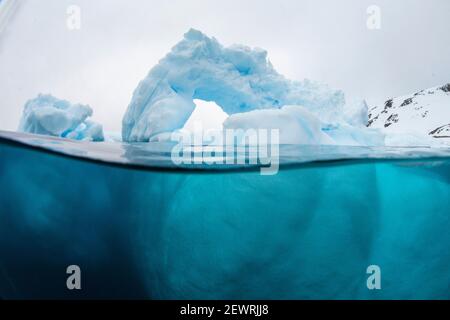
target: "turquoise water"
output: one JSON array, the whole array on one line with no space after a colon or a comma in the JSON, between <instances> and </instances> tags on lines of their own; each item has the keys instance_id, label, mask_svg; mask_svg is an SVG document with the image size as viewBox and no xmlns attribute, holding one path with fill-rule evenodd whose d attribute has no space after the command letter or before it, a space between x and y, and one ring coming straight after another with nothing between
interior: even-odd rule
<instances>
[{"instance_id":1,"label":"turquoise water","mask_svg":"<svg viewBox=\"0 0 450 320\"><path fill-rule=\"evenodd\" d=\"M450 151L421 148L282 147L280 172L272 176L263 176L251 166L176 168L169 161L168 145L160 144L133 145L72 142L60 139L0 132L0 298L125 298L182 299L450 299ZM78 264L82 271L82 291L66 290L66 266ZM381 269L381 290L367 290L368 265L378 265Z\"/></svg>"}]
</instances>

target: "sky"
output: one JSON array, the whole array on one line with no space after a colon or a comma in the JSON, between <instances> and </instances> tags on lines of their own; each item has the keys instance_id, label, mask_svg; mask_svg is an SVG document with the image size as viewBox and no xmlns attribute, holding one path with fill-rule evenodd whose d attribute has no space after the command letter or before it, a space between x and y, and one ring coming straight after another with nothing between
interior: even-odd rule
<instances>
[{"instance_id":1,"label":"sky","mask_svg":"<svg viewBox=\"0 0 450 320\"><path fill-rule=\"evenodd\" d=\"M106 131L120 131L122 118L138 83L148 72L182 37L184 33L192 27L218 39L224 46L238 43L266 49L270 60L278 72L293 80L311 79L329 84L333 88L342 89L348 97L365 98L371 106L391 98L450 82L450 43L448 33L450 29L450 0L272 0L65 0L1 0L0 5L13 1L19 4L4 28L0 20L0 130L17 130L24 102L40 93L51 93L57 97L90 105L95 110L93 119L103 124ZM67 23L71 13L66 12L71 4L80 7L80 28L70 28ZM366 11L372 4L380 8L379 23L380 29L369 29L366 21L377 17Z\"/></svg>"}]
</instances>

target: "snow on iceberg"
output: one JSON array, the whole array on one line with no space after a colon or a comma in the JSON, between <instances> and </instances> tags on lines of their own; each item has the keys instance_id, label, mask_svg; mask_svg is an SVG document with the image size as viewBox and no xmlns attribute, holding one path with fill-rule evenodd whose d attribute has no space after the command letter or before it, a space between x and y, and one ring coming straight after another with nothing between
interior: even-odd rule
<instances>
[{"instance_id":1,"label":"snow on iceberg","mask_svg":"<svg viewBox=\"0 0 450 320\"><path fill-rule=\"evenodd\" d=\"M224 123L224 129L242 129L246 130L251 129L279 129L280 144L334 144L333 140L326 134L322 130L321 123L314 115L304 108L299 106L285 106L280 109L255 110L248 112L235 114L226 119Z\"/></svg>"},{"instance_id":2,"label":"snow on iceberg","mask_svg":"<svg viewBox=\"0 0 450 320\"><path fill-rule=\"evenodd\" d=\"M23 113L18 130L24 132L62 137L77 140L100 141L104 140L102 125L86 119L92 116L93 111L90 106L79 104L72 104L68 101L58 99L50 95L39 94L36 98L30 100L25 104Z\"/></svg>"},{"instance_id":3,"label":"snow on iceberg","mask_svg":"<svg viewBox=\"0 0 450 320\"><path fill-rule=\"evenodd\" d=\"M273 117L264 122L273 127L272 121L276 122L280 128L284 126L283 119L288 118L289 127L293 129L292 134L305 132L311 127L317 128L316 119L311 123L307 122L314 117L325 123L341 122L346 123L345 102L344 92L337 90L332 90L328 86L307 80L301 81L292 81L277 73L267 58L267 52L261 49L253 49L240 45L224 47L214 38L210 38L199 31L192 29L184 35L184 39L175 46L149 73L145 79L141 81L134 93L123 120L122 135L124 142L145 142L157 139L183 127L195 108L194 99L216 102L229 115L238 114L260 109L278 109L290 105L302 106L309 111L307 116L305 111L294 112L289 108L278 113L270 111L267 115ZM317 137L294 137L287 140L311 143L320 143L331 140L316 129ZM231 118L228 122L228 126L249 126L243 122L253 116L266 115L258 113ZM294 125L294 119L300 120ZM352 112L360 115L365 113ZM306 116L301 120L301 114Z\"/></svg>"},{"instance_id":4,"label":"snow on iceberg","mask_svg":"<svg viewBox=\"0 0 450 320\"><path fill-rule=\"evenodd\" d=\"M370 146L379 146L384 145L384 135L377 130L364 128L362 124L358 124L355 119L355 125L351 125L347 123L325 123L304 107L288 105L278 109L255 110L248 112L231 115L224 123L224 129L242 129L246 130L251 129L279 129L279 140L280 144L332 145L336 144L340 145L359 146L363 145Z\"/></svg>"}]
</instances>

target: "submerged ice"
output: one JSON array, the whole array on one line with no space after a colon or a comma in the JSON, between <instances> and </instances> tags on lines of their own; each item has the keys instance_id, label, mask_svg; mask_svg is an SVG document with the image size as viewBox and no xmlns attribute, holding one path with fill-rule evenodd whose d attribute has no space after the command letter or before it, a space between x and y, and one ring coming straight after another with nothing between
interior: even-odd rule
<instances>
[{"instance_id":1,"label":"submerged ice","mask_svg":"<svg viewBox=\"0 0 450 320\"><path fill-rule=\"evenodd\" d=\"M197 174L193 172L154 170L137 170L110 165L106 162L82 161L5 143L0 142L0 299L73 299L74 292L66 289L66 267L75 264L82 269L82 298L91 299L424 299L449 299L450 229L450 159L446 158L404 162L376 161L323 162L297 167L281 167L278 175L262 176L256 171L225 171ZM368 290L366 269L373 264L381 267L381 290ZM152 144L124 144L128 148L147 147ZM133 155L136 162L145 155L141 150ZM89 152L89 144L74 144ZM321 151L323 147L309 146L309 150ZM150 152L156 161L161 153Z\"/></svg>"},{"instance_id":2,"label":"submerged ice","mask_svg":"<svg viewBox=\"0 0 450 320\"><path fill-rule=\"evenodd\" d=\"M102 141L104 140L102 125L87 119L94 113L89 105L73 104L68 101L58 99L50 95L39 94L37 97L27 102L24 107L23 113L19 127L19 131L24 132L62 137L77 140Z\"/></svg>"},{"instance_id":3,"label":"submerged ice","mask_svg":"<svg viewBox=\"0 0 450 320\"><path fill-rule=\"evenodd\" d=\"M366 103L347 104L343 92L309 80L299 81L292 81L277 72L269 61L265 50L255 49L240 45L225 47L214 38L210 38L199 31L191 29L184 37L149 73L136 89L123 119L122 134L123 140L129 142L140 142L160 140L161 136L168 137L168 133L182 128L195 108L194 99L216 102L227 114L232 115L226 122L227 128L277 128L283 131L281 143L324 144L335 144L346 143L367 145L383 143L382 135L377 139L373 138L378 131L365 128L367 121L367 107Z\"/></svg>"}]
</instances>

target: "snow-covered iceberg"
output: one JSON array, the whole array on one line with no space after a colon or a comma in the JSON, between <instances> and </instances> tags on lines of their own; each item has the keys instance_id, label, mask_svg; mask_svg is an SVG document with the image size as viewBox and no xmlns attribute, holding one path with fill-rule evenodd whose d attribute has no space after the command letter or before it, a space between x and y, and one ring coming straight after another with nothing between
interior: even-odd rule
<instances>
[{"instance_id":1,"label":"snow-covered iceberg","mask_svg":"<svg viewBox=\"0 0 450 320\"><path fill-rule=\"evenodd\" d=\"M279 143L284 144L326 145L368 146L380 146L384 145L385 136L377 130L368 129L364 126L342 122L331 122L327 123L320 121L318 117L304 107L290 105L277 109L253 110L253 111L231 115L224 123L224 129L242 129L246 130L257 129L264 129L268 130L275 129L279 129Z\"/></svg>"},{"instance_id":2,"label":"snow-covered iceberg","mask_svg":"<svg viewBox=\"0 0 450 320\"><path fill-rule=\"evenodd\" d=\"M284 136L302 134L315 127L314 136L307 134L301 137L293 136L287 139L291 142L311 144L327 143L338 143L326 132L321 132L321 127L330 128L330 123L335 130L351 127L351 131L360 131L359 136L364 137L366 118L362 127L357 128L347 121L345 96L342 91L332 89L325 85L307 80L301 81L292 81L277 72L268 60L266 51L239 45L224 47L214 38L210 38L199 31L191 29L184 37L149 73L145 79L141 81L134 93L131 102L123 119L122 136L124 141L133 142L143 142L157 139L183 127L195 108L194 99L216 102L228 115L233 115L227 123L228 127L247 127L251 124L261 123L270 128L283 128ZM361 110L351 111L352 116L364 114ZM282 110L276 110L290 105L299 107L294 111L292 107ZM254 110L267 110L267 113L255 112L247 113ZM345 127L337 126L336 123L344 123ZM368 108L364 103L358 106Z\"/></svg>"},{"instance_id":3,"label":"snow-covered iceberg","mask_svg":"<svg viewBox=\"0 0 450 320\"><path fill-rule=\"evenodd\" d=\"M58 99L50 95L39 94L36 98L30 100L25 104L23 113L18 130L22 132L55 136L77 140L100 141L104 141L103 129L101 125L93 121L87 120L94 113L89 105L76 104L72 104L68 101Z\"/></svg>"},{"instance_id":4,"label":"snow-covered iceberg","mask_svg":"<svg viewBox=\"0 0 450 320\"><path fill-rule=\"evenodd\" d=\"M252 110L253 111L231 115L224 123L224 129L242 129L246 130L253 129L279 129L280 144L333 144L333 140L322 131L321 122L310 112L304 108L299 106L285 106L280 109Z\"/></svg>"}]
</instances>

